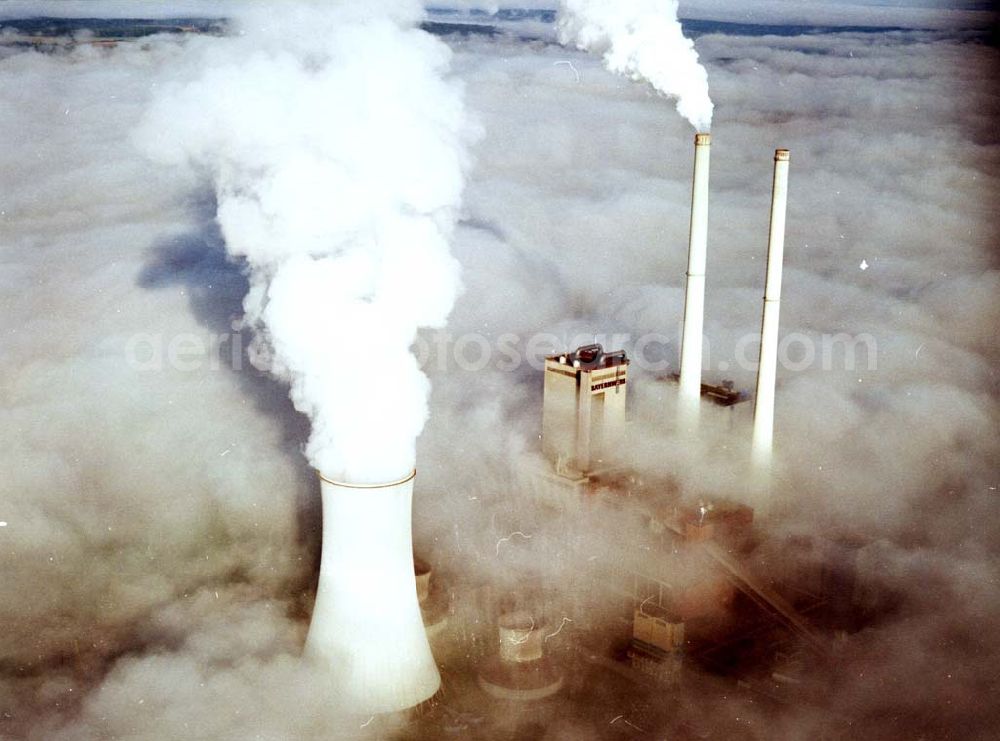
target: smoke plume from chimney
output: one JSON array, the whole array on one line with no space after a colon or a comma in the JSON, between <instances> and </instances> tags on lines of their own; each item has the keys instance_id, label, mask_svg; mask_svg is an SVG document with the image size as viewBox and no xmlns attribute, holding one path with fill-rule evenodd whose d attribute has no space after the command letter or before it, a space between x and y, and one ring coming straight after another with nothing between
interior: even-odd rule
<instances>
[{"instance_id":1,"label":"smoke plume from chimney","mask_svg":"<svg viewBox=\"0 0 1000 741\"><path fill-rule=\"evenodd\" d=\"M684 36L678 17L678 0L561 0L558 21L559 40L564 44L574 44L580 49L602 54L606 65L610 70L636 80L646 80L660 93L677 100L677 110L699 132L708 132L711 127L713 105L708 92L707 72L700 62L692 41Z\"/></svg>"},{"instance_id":2,"label":"smoke plume from chimney","mask_svg":"<svg viewBox=\"0 0 1000 741\"><path fill-rule=\"evenodd\" d=\"M418 328L443 325L460 287L458 266L448 247L462 190L468 132L460 86L445 79L451 55L445 44L415 27L424 13L418 0L347 0L337 3L303 2L283 4L280 12L249 3L237 16L238 35L213 41L200 76L159 96L138 135L141 144L162 162L193 162L213 177L219 221L229 254L248 261L251 288L244 302L246 318L271 356L271 371L290 382L293 404L313 420L307 453L311 463L329 477L356 483L379 483L404 477L414 467L415 441L426 420L429 384L409 349Z\"/></svg>"}]
</instances>

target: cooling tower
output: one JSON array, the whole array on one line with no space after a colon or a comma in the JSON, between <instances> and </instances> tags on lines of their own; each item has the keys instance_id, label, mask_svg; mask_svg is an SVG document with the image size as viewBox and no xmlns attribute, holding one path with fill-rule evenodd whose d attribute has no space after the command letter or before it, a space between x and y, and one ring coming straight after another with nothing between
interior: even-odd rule
<instances>
[{"instance_id":1,"label":"cooling tower","mask_svg":"<svg viewBox=\"0 0 1000 741\"><path fill-rule=\"evenodd\" d=\"M440 677L428 643L418 601L412 549L412 511L414 472L404 479L383 485L357 485L332 481L321 475L323 519L323 537L319 585L306 645L306 655L312 660L328 664L349 708L362 714L398 711L412 707L432 697L440 687Z\"/></svg>"},{"instance_id":2,"label":"cooling tower","mask_svg":"<svg viewBox=\"0 0 1000 741\"><path fill-rule=\"evenodd\" d=\"M541 632L530 614L521 612L517 612L501 616L498 622L500 645L499 655L503 661L520 663L540 660L543 656L543 640Z\"/></svg>"},{"instance_id":3,"label":"cooling tower","mask_svg":"<svg viewBox=\"0 0 1000 741\"><path fill-rule=\"evenodd\" d=\"M477 683L490 695L501 700L518 702L542 700L556 694L563 686L563 674L561 669L545 655L544 648L547 626L540 623L529 612L517 611L500 616L498 623L499 635L499 652L482 663Z\"/></svg>"},{"instance_id":4,"label":"cooling tower","mask_svg":"<svg viewBox=\"0 0 1000 741\"><path fill-rule=\"evenodd\" d=\"M678 422L681 432L692 432L697 429L701 394L701 381L706 257L707 251L708 197L710 150L711 138L709 134L696 134L695 139L695 152L693 177L688 260L680 366Z\"/></svg>"},{"instance_id":5,"label":"cooling tower","mask_svg":"<svg viewBox=\"0 0 1000 741\"><path fill-rule=\"evenodd\" d=\"M789 163L789 150L778 149L775 153L771 214L759 360L755 401L752 444L752 463L758 475L765 477L770 468L772 456L774 409L779 333L779 322Z\"/></svg>"}]
</instances>

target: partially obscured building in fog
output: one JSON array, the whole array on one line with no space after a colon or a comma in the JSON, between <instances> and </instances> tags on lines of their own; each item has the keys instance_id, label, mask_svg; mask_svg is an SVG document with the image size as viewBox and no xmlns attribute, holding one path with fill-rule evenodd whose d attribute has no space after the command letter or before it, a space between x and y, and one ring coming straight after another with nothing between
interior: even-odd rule
<instances>
[{"instance_id":1,"label":"partially obscured building in fog","mask_svg":"<svg viewBox=\"0 0 1000 741\"><path fill-rule=\"evenodd\" d=\"M624 351L605 352L600 344L581 347L572 352L548 357L545 362L543 420L543 452L554 464L557 472L570 477L589 473L608 465L616 444L621 437L625 422L627 379L629 361Z\"/></svg>"}]
</instances>

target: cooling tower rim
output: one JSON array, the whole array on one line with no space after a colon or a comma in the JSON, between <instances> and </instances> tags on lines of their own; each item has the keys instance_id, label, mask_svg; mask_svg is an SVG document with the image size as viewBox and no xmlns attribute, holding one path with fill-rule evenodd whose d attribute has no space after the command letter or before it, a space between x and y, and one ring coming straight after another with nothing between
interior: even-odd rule
<instances>
[{"instance_id":1,"label":"cooling tower rim","mask_svg":"<svg viewBox=\"0 0 1000 741\"><path fill-rule=\"evenodd\" d=\"M498 628L504 630L526 632L535 631L544 626L541 621L537 621L529 610L515 610L501 614L497 620Z\"/></svg>"},{"instance_id":2,"label":"cooling tower rim","mask_svg":"<svg viewBox=\"0 0 1000 741\"><path fill-rule=\"evenodd\" d=\"M396 487L407 483L413 480L417 473L415 467L408 475L400 479L394 481L383 483L364 484L344 482L333 479L326 476L321 472L317 471L317 474L321 481L336 487L355 489L365 489L370 490Z\"/></svg>"}]
</instances>

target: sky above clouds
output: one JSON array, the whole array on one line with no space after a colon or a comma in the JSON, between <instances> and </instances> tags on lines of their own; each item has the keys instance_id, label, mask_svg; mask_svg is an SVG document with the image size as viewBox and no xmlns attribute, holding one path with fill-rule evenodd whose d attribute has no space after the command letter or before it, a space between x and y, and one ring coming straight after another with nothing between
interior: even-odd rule
<instances>
[{"instance_id":1,"label":"sky above clouds","mask_svg":"<svg viewBox=\"0 0 1000 741\"><path fill-rule=\"evenodd\" d=\"M930 27L991 24L991 3L974 0L801 0L681 0L679 17L742 22L802 24L877 25L912 27ZM233 8L256 0L176 0L167 4L151 0L0 0L0 18L43 16L92 17L96 16L125 17L171 17L228 14ZM494 12L500 8L554 9L558 7L556 0L443 0L424 3L427 8L451 8Z\"/></svg>"},{"instance_id":2,"label":"sky above clouds","mask_svg":"<svg viewBox=\"0 0 1000 741\"><path fill-rule=\"evenodd\" d=\"M0 508L0 571L11 599L0 600L0 735L51 738L262 735L272 738L337 735L344 720L336 702L296 661L311 601L317 520L315 483L301 450L309 431L281 384L257 372L245 357L250 338L239 323L247 282L241 267L226 260L204 171L151 164L134 137L156 93L198 74L215 40L196 38L49 53L0 53L0 160L0 337ZM753 719L747 738L813 738L835 718L850 717L865 738L992 738L998 723L993 695L1000 609L996 341L1000 281L996 207L1000 189L998 51L966 33L914 31L777 37L706 33L697 39L715 105L706 333L712 346L708 376L751 387L754 373L734 362L739 342L758 329L773 149L792 149L782 329L818 343L829 334L869 335L877 345L877 365L811 364L779 377L776 442L786 518L772 524L775 536L851 534L864 542L857 559L865 584L898 596L898 609L854 637L822 703ZM474 331L494 344L505 332L526 340L541 331L568 343L576 336L610 335L675 337L682 304L693 132L664 99L603 69L598 59L550 44L451 36L452 69L482 130L452 251L462 265L464 290L446 328L453 339ZM518 503L518 492L499 483L538 442L539 372L526 365L470 371L434 354L427 368L433 384L430 419L418 451L417 542L428 559L487 578L503 566L490 518ZM671 394L638 368L633 388L636 463L677 476L689 499L724 491L741 497L747 429L710 416L704 447L686 449L673 440ZM927 18L979 19L915 3L681 3L684 16L765 21L924 24ZM510 544L520 557L553 564L547 579L567 578L556 557L565 526L589 533L593 523L525 521L536 537ZM82 13L83 3L8 3L0 13ZM676 363L676 343L666 343L661 357ZM719 714L747 711L719 702ZM100 2L102 15L122 6Z\"/></svg>"}]
</instances>

